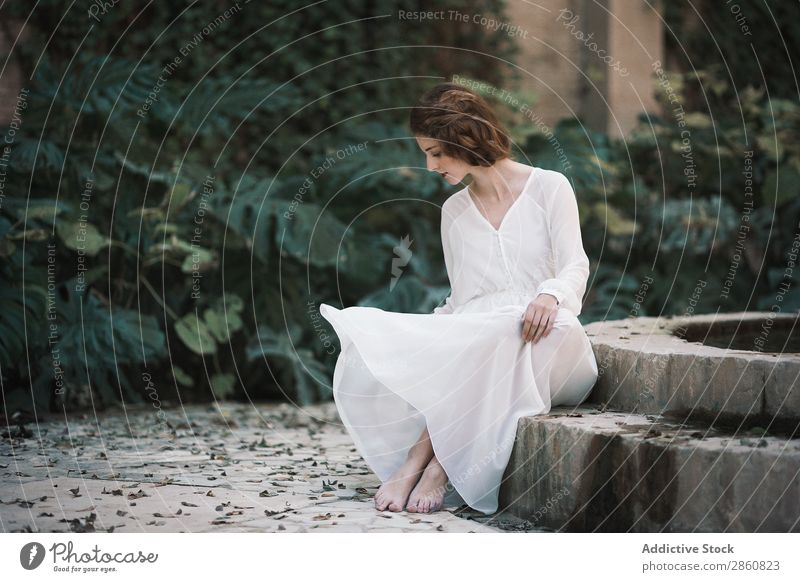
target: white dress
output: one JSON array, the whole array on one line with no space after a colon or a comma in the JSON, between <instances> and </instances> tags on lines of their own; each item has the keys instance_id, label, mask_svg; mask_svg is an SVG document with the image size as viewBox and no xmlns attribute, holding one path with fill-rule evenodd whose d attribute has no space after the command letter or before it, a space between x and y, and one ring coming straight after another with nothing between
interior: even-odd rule
<instances>
[{"instance_id":1,"label":"white dress","mask_svg":"<svg viewBox=\"0 0 800 582\"><path fill-rule=\"evenodd\" d=\"M427 425L434 452L449 477L445 505L465 503L486 515L497 511L500 485L515 439L519 417L546 414L553 405L579 405L589 394L599 374L596 360L586 333L576 316L580 313L589 273L589 261L582 244L577 202L569 180L559 172L533 167L526 184L497 229L483 216L465 188L451 195L442 206L441 228L442 246L452 294L430 314L409 314L356 306L338 309L322 302L319 313L331 323L342 346L334 371L332 386L337 409L361 456L384 483L405 460L407 453ZM541 292L551 293L560 301L553 331L535 344L522 340L522 318L529 303Z\"/></svg>"}]
</instances>

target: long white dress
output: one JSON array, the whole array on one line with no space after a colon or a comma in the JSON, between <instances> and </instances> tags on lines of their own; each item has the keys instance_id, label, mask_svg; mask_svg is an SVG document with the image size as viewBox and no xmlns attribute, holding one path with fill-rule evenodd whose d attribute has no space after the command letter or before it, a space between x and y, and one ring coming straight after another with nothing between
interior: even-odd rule
<instances>
[{"instance_id":1,"label":"long white dress","mask_svg":"<svg viewBox=\"0 0 800 582\"><path fill-rule=\"evenodd\" d=\"M546 414L555 405L577 405L586 400L598 377L597 363L587 336L578 319L589 274L589 260L583 248L576 197L568 179L559 172L533 167L524 189L507 212L498 230L480 212L465 187L447 198L442 206L441 227L442 246L452 294L430 314L409 314L356 306L341 309L322 303L319 310L338 334L342 349L334 370L332 386L337 409L361 456L384 483L405 460L407 453L427 425L434 452L449 477L445 505L465 503L486 515L497 511L499 487L515 441L519 417ZM553 331L535 344L522 339L522 318L529 303L542 291L553 295L560 301Z\"/></svg>"}]
</instances>

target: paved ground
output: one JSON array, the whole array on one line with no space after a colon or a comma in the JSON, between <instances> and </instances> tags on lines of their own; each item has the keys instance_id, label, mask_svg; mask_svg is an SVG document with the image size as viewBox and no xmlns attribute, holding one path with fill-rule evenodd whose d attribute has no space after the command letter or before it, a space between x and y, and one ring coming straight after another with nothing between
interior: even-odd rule
<instances>
[{"instance_id":1,"label":"paved ground","mask_svg":"<svg viewBox=\"0 0 800 582\"><path fill-rule=\"evenodd\" d=\"M380 483L361 458L338 417L334 402L299 408L286 404L192 406L166 411L167 426L150 405L119 411L57 419L53 416L43 423L0 429L0 531L7 532L207 532L211 531L296 532L330 531L347 532L477 532L538 531L528 523L500 513L488 517L465 506L428 514L376 511L372 498Z\"/></svg>"}]
</instances>

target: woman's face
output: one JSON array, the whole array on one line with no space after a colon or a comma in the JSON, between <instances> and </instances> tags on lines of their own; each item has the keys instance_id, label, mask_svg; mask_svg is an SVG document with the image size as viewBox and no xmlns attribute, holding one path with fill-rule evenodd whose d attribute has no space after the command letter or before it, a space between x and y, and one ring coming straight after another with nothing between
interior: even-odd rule
<instances>
[{"instance_id":1,"label":"woman's face","mask_svg":"<svg viewBox=\"0 0 800 582\"><path fill-rule=\"evenodd\" d=\"M430 171L436 172L442 175L445 180L450 184L456 184L462 181L466 175L470 172L471 166L464 161L444 154L439 141L429 137L416 136L417 143L426 156L427 168Z\"/></svg>"}]
</instances>

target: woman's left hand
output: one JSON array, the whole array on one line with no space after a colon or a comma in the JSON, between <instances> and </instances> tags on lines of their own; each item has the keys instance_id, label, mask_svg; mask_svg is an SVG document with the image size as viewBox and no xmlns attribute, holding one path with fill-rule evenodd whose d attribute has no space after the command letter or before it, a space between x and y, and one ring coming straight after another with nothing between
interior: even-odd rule
<instances>
[{"instance_id":1,"label":"woman's left hand","mask_svg":"<svg viewBox=\"0 0 800 582\"><path fill-rule=\"evenodd\" d=\"M524 341L533 341L535 344L540 338L548 336L553 327L558 310L558 301L554 296L546 293L540 293L534 300L529 303L522 319L523 323L522 336Z\"/></svg>"}]
</instances>

